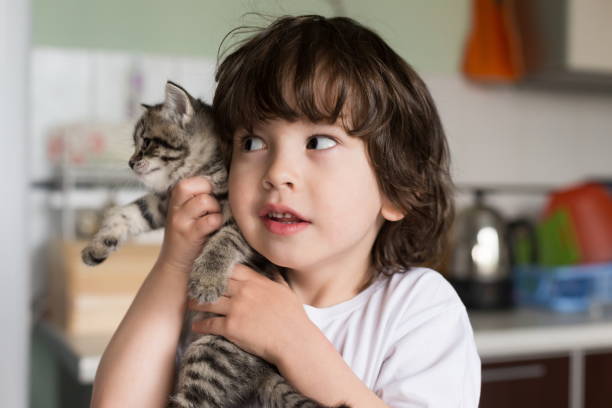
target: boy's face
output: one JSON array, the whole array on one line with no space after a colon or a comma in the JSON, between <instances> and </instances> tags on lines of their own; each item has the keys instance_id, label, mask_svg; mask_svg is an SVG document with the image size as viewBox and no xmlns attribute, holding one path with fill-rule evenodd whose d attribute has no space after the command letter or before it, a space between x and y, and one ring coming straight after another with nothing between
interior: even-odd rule
<instances>
[{"instance_id":1,"label":"boy's face","mask_svg":"<svg viewBox=\"0 0 612 408\"><path fill-rule=\"evenodd\" d=\"M374 172L368 161L363 141L359 138L348 136L341 125L315 124L308 121L289 122L279 119L259 124L250 135L244 130L238 130L234 136L232 159L229 180L230 203L233 214L244 236L251 246L275 264L297 270L323 267L327 265L340 265L345 257L368 257L375 238L385 219L396 220L402 216L380 193ZM294 219L278 219L278 212L287 212L291 210L302 218L301 223Z\"/></svg>"}]
</instances>

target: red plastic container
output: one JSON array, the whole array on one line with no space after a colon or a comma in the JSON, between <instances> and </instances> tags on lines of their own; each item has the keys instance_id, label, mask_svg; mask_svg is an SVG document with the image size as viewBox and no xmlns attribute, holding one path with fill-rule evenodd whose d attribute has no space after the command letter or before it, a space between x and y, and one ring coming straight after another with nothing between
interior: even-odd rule
<instances>
[{"instance_id":1,"label":"red plastic container","mask_svg":"<svg viewBox=\"0 0 612 408\"><path fill-rule=\"evenodd\" d=\"M605 187L598 183L588 183L552 193L544 214L546 218L558 209L564 209L568 211L578 240L581 256L581 263L599 263L612 261L612 198Z\"/></svg>"}]
</instances>

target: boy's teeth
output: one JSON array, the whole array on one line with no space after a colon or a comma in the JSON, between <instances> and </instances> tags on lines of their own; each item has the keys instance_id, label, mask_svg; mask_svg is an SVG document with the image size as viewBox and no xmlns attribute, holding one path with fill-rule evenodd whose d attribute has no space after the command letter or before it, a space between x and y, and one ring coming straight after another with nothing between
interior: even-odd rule
<instances>
[{"instance_id":1,"label":"boy's teeth","mask_svg":"<svg viewBox=\"0 0 612 408\"><path fill-rule=\"evenodd\" d=\"M284 213L277 213L271 212L273 213L269 213L269 217L274 218L295 218L292 214Z\"/></svg>"},{"instance_id":2,"label":"boy's teeth","mask_svg":"<svg viewBox=\"0 0 612 408\"><path fill-rule=\"evenodd\" d=\"M283 223L292 222L290 223L300 222L301 220L293 215L288 213L280 213L272 212L268 214L268 218L272 219L281 220L283 220L279 222L285 222Z\"/></svg>"}]
</instances>

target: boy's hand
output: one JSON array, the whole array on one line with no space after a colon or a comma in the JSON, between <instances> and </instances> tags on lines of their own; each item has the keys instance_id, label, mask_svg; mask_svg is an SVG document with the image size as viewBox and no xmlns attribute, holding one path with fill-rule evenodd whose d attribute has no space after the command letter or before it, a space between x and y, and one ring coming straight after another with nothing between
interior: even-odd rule
<instances>
[{"instance_id":1,"label":"boy's hand","mask_svg":"<svg viewBox=\"0 0 612 408\"><path fill-rule=\"evenodd\" d=\"M192 177L181 181L173 188L169 202L163 243L157 262L165 267L189 273L196 258L200 254L209 234L220 227L223 221L218 202L212 195L212 185L205 177Z\"/></svg>"},{"instance_id":2,"label":"boy's hand","mask_svg":"<svg viewBox=\"0 0 612 408\"><path fill-rule=\"evenodd\" d=\"M300 301L282 278L273 281L242 264L238 264L234 267L226 293L213 303L198 304L194 301L190 301L190 308L199 311L212 312L223 316L210 318L194 323L192 329L199 333L221 335L248 352L257 355L275 365L283 355L297 345L317 328L308 318Z\"/></svg>"}]
</instances>

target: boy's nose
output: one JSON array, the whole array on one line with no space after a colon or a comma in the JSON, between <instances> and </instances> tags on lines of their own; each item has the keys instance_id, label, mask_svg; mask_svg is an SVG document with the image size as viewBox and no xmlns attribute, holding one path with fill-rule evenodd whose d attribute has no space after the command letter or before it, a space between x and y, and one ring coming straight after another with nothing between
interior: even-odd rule
<instances>
[{"instance_id":1,"label":"boy's nose","mask_svg":"<svg viewBox=\"0 0 612 408\"><path fill-rule=\"evenodd\" d=\"M293 189L293 185L294 186L292 182L286 182L276 183L264 177L263 182L264 189L269 190L271 190L275 188L279 188L282 186L290 188L288 189Z\"/></svg>"},{"instance_id":2,"label":"boy's nose","mask_svg":"<svg viewBox=\"0 0 612 408\"><path fill-rule=\"evenodd\" d=\"M297 168L295 162L286 157L284 158L274 158L270 164L262 180L263 186L265 190L274 189L287 188L292 189L296 186L297 176Z\"/></svg>"}]
</instances>

